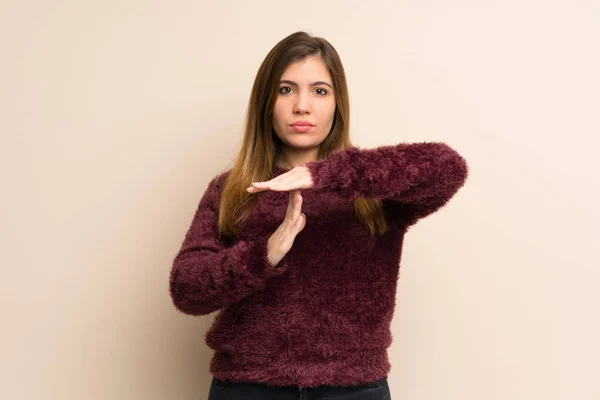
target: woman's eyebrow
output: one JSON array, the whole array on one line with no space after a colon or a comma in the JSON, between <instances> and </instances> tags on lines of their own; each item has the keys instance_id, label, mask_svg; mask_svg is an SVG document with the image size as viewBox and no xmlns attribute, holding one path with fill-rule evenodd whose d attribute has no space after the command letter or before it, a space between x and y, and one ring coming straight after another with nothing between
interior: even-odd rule
<instances>
[{"instance_id":1,"label":"woman's eyebrow","mask_svg":"<svg viewBox=\"0 0 600 400\"><path fill-rule=\"evenodd\" d=\"M328 83L324 81L317 81L310 84L309 85L309 86L326 85L332 88L332 86ZM298 86L296 82L289 80L281 80L279 84L284 83L290 84L294 86Z\"/></svg>"}]
</instances>

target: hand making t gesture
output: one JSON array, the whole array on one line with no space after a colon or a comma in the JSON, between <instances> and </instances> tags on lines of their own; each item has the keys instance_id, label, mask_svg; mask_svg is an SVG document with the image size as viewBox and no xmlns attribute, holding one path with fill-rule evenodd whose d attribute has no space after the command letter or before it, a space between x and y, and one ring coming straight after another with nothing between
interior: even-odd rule
<instances>
[{"instance_id":1,"label":"hand making t gesture","mask_svg":"<svg viewBox=\"0 0 600 400\"><path fill-rule=\"evenodd\" d=\"M252 182L252 186L248 187L246 191L253 193L260 192L265 190L282 191L289 191L297 189L303 189L312 188L314 184L311 173L308 167L302 166L298 166L268 181L260 182Z\"/></svg>"},{"instance_id":2,"label":"hand making t gesture","mask_svg":"<svg viewBox=\"0 0 600 400\"><path fill-rule=\"evenodd\" d=\"M310 170L306 167L302 166L298 166L268 181L260 182L252 182L252 186L248 187L247 191L253 193L267 190L280 191L289 191L289 203L285 218L276 231L270 237L267 243L268 247L268 258L271 266L276 267L283 257L289 252L298 233L303 230L306 222L306 218L305 214L301 212L302 202L302 197L300 193L300 189L312 188L314 184Z\"/></svg>"}]
</instances>

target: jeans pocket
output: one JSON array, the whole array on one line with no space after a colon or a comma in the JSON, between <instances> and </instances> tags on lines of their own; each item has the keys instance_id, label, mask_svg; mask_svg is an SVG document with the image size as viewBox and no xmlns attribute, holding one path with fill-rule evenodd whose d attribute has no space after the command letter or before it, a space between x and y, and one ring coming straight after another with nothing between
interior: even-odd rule
<instances>
[{"instance_id":1,"label":"jeans pocket","mask_svg":"<svg viewBox=\"0 0 600 400\"><path fill-rule=\"evenodd\" d=\"M215 386L222 387L238 387L240 386L244 384L228 381L223 380L213 377L212 382Z\"/></svg>"},{"instance_id":2,"label":"jeans pocket","mask_svg":"<svg viewBox=\"0 0 600 400\"><path fill-rule=\"evenodd\" d=\"M366 387L373 388L380 387L384 386L387 382L387 377L385 377L381 379L376 381L370 382L363 384L360 385L360 387Z\"/></svg>"}]
</instances>

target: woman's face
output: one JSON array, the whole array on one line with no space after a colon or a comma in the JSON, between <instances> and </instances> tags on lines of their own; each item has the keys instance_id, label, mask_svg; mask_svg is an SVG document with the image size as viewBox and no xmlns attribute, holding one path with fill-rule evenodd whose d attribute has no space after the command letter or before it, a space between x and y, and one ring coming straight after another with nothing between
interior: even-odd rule
<instances>
[{"instance_id":1,"label":"woman's face","mask_svg":"<svg viewBox=\"0 0 600 400\"><path fill-rule=\"evenodd\" d=\"M333 123L336 106L332 80L326 66L319 58L309 57L303 60L290 64L281 76L273 117L273 129L285 146L297 150L308 150L317 148L329 134ZM298 121L306 121L313 125L307 129L294 129L292 125Z\"/></svg>"}]
</instances>

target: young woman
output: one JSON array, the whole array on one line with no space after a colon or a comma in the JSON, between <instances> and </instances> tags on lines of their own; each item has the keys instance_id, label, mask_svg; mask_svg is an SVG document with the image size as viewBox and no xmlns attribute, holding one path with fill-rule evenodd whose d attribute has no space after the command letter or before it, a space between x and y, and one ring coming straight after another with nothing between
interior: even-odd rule
<instances>
[{"instance_id":1,"label":"young woman","mask_svg":"<svg viewBox=\"0 0 600 400\"><path fill-rule=\"evenodd\" d=\"M205 337L207 345L215 351L209 367L213 377L208 400L235 399L391 399L387 378L391 366L386 352L392 341L391 327L404 234L413 224L443 207L465 183L469 171L465 159L442 142L401 143L365 150L352 145L349 136L349 98L343 66L335 49L324 39L299 31L281 40L268 54L259 69L251 92L243 142L233 167L213 177L202 197L178 254L174 258L170 278L170 292L175 308L188 315L204 315L220 310Z\"/></svg>"}]
</instances>

